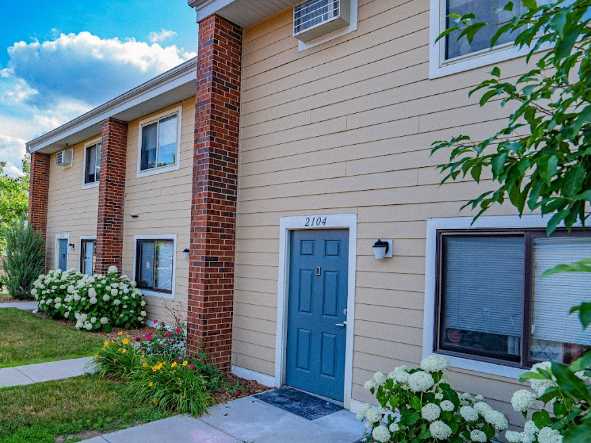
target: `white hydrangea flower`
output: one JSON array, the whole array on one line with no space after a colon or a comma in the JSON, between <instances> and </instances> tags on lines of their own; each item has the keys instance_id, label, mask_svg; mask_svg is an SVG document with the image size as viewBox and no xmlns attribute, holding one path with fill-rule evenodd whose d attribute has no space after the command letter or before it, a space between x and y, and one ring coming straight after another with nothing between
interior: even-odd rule
<instances>
[{"instance_id":1,"label":"white hydrangea flower","mask_svg":"<svg viewBox=\"0 0 591 443\"><path fill-rule=\"evenodd\" d=\"M60 309L62 305L62 304L58 302L58 303L55 304L55 309Z\"/></svg>"},{"instance_id":2,"label":"white hydrangea flower","mask_svg":"<svg viewBox=\"0 0 591 443\"><path fill-rule=\"evenodd\" d=\"M399 431L400 428L398 424L396 423L392 423L391 425L390 423L389 429L391 433L395 433Z\"/></svg>"},{"instance_id":3,"label":"white hydrangea flower","mask_svg":"<svg viewBox=\"0 0 591 443\"><path fill-rule=\"evenodd\" d=\"M497 411L491 409L484 413L484 417L485 421L494 426L497 431L503 431L507 429L509 424L507 419L501 412Z\"/></svg>"},{"instance_id":4,"label":"white hydrangea flower","mask_svg":"<svg viewBox=\"0 0 591 443\"><path fill-rule=\"evenodd\" d=\"M476 394L474 397L474 400L477 401L482 401L484 400L484 396L480 394Z\"/></svg>"},{"instance_id":5,"label":"white hydrangea flower","mask_svg":"<svg viewBox=\"0 0 591 443\"><path fill-rule=\"evenodd\" d=\"M382 415L378 408L374 407L369 407L366 412L365 417L367 421L371 424L380 422L382 418Z\"/></svg>"},{"instance_id":6,"label":"white hydrangea flower","mask_svg":"<svg viewBox=\"0 0 591 443\"><path fill-rule=\"evenodd\" d=\"M66 318L69 318L70 312L71 311L67 311L64 313L64 317Z\"/></svg>"},{"instance_id":7,"label":"white hydrangea flower","mask_svg":"<svg viewBox=\"0 0 591 443\"><path fill-rule=\"evenodd\" d=\"M367 380L364 385L364 388L369 391L375 388L376 386L374 381L372 380L374 379L369 379L371 380Z\"/></svg>"},{"instance_id":8,"label":"white hydrangea flower","mask_svg":"<svg viewBox=\"0 0 591 443\"><path fill-rule=\"evenodd\" d=\"M408 379L408 375L409 375L406 371L406 366L399 366L401 367L397 367L389 373L387 377L390 379L392 379L398 383L406 383Z\"/></svg>"},{"instance_id":9,"label":"white hydrangea flower","mask_svg":"<svg viewBox=\"0 0 591 443\"><path fill-rule=\"evenodd\" d=\"M382 425L375 427L372 432L372 438L376 441L382 443L388 442L390 439L390 433L387 427L383 425Z\"/></svg>"},{"instance_id":10,"label":"white hydrangea flower","mask_svg":"<svg viewBox=\"0 0 591 443\"><path fill-rule=\"evenodd\" d=\"M146 303L143 299L140 304L142 307L146 305Z\"/></svg>"},{"instance_id":11,"label":"white hydrangea flower","mask_svg":"<svg viewBox=\"0 0 591 443\"><path fill-rule=\"evenodd\" d=\"M436 420L440 417L441 411L440 407L437 405L433 403L429 403L427 404L421 408L421 414L422 418L429 422L432 422Z\"/></svg>"},{"instance_id":12,"label":"white hydrangea flower","mask_svg":"<svg viewBox=\"0 0 591 443\"><path fill-rule=\"evenodd\" d=\"M439 392L435 394L435 399L440 401L443 400L443 396L444 397L442 393Z\"/></svg>"},{"instance_id":13,"label":"white hydrangea flower","mask_svg":"<svg viewBox=\"0 0 591 443\"><path fill-rule=\"evenodd\" d=\"M34 288L31 290L31 294L36 298L37 298L37 290L38 289Z\"/></svg>"},{"instance_id":14,"label":"white hydrangea flower","mask_svg":"<svg viewBox=\"0 0 591 443\"><path fill-rule=\"evenodd\" d=\"M110 300L110 296L108 294L104 294L106 295L103 295L103 301L108 302Z\"/></svg>"},{"instance_id":15,"label":"white hydrangea flower","mask_svg":"<svg viewBox=\"0 0 591 443\"><path fill-rule=\"evenodd\" d=\"M515 392L512 397L511 402L513 409L518 412L524 412L529 410L536 398L532 392L528 390L523 389Z\"/></svg>"},{"instance_id":16,"label":"white hydrangea flower","mask_svg":"<svg viewBox=\"0 0 591 443\"><path fill-rule=\"evenodd\" d=\"M451 428L443 422L438 420L431 423L429 427L429 430L434 439L441 440L447 440L451 436L452 432Z\"/></svg>"},{"instance_id":17,"label":"white hydrangea flower","mask_svg":"<svg viewBox=\"0 0 591 443\"><path fill-rule=\"evenodd\" d=\"M529 436L535 436L539 431L538 427L535 424L532 420L529 420L525 422L524 427L524 433Z\"/></svg>"},{"instance_id":18,"label":"white hydrangea flower","mask_svg":"<svg viewBox=\"0 0 591 443\"><path fill-rule=\"evenodd\" d=\"M74 301L78 302L78 300L79 302L81 298L80 295L76 294L73 297Z\"/></svg>"},{"instance_id":19,"label":"white hydrangea flower","mask_svg":"<svg viewBox=\"0 0 591 443\"><path fill-rule=\"evenodd\" d=\"M109 321L110 320L106 317L102 317L100 320L100 323L104 325L108 323Z\"/></svg>"},{"instance_id":20,"label":"white hydrangea flower","mask_svg":"<svg viewBox=\"0 0 591 443\"><path fill-rule=\"evenodd\" d=\"M137 317L138 321L140 321L140 322L144 320L144 318L140 316ZM123 316L123 314L120 315Z\"/></svg>"},{"instance_id":21,"label":"white hydrangea flower","mask_svg":"<svg viewBox=\"0 0 591 443\"><path fill-rule=\"evenodd\" d=\"M410 389L414 392L424 392L431 388L434 384L433 377L429 373L421 371L417 371L408 377L408 382Z\"/></svg>"},{"instance_id":22,"label":"white hydrangea flower","mask_svg":"<svg viewBox=\"0 0 591 443\"><path fill-rule=\"evenodd\" d=\"M95 298L90 298L89 302L91 303L89 304L95 304L97 303L97 299Z\"/></svg>"},{"instance_id":23,"label":"white hydrangea flower","mask_svg":"<svg viewBox=\"0 0 591 443\"><path fill-rule=\"evenodd\" d=\"M112 265L110 266L109 266L107 271L109 274L112 273L118 273L118 269L117 266L113 265Z\"/></svg>"},{"instance_id":24,"label":"white hydrangea flower","mask_svg":"<svg viewBox=\"0 0 591 443\"><path fill-rule=\"evenodd\" d=\"M357 420L362 421L365 417L366 413L370 406L365 404L358 410L356 416Z\"/></svg>"},{"instance_id":25,"label":"white hydrangea flower","mask_svg":"<svg viewBox=\"0 0 591 443\"><path fill-rule=\"evenodd\" d=\"M95 287L90 287L88 290L88 296L91 298L96 298L97 294L95 289L93 288Z\"/></svg>"},{"instance_id":26,"label":"white hydrangea flower","mask_svg":"<svg viewBox=\"0 0 591 443\"><path fill-rule=\"evenodd\" d=\"M115 299L113 302L113 304L117 306L121 304L121 301L119 299Z\"/></svg>"},{"instance_id":27,"label":"white hydrangea flower","mask_svg":"<svg viewBox=\"0 0 591 443\"><path fill-rule=\"evenodd\" d=\"M442 356L433 354L427 357L422 360L420 366L424 371L431 372L436 372L445 370L447 367L447 363L446 359Z\"/></svg>"},{"instance_id":28,"label":"white hydrangea flower","mask_svg":"<svg viewBox=\"0 0 591 443\"><path fill-rule=\"evenodd\" d=\"M460 408L460 415L468 422L473 422L478 420L478 413L473 407L465 405Z\"/></svg>"},{"instance_id":29,"label":"white hydrangea flower","mask_svg":"<svg viewBox=\"0 0 591 443\"><path fill-rule=\"evenodd\" d=\"M554 382L550 380L539 380L531 379L533 380L529 380L529 383L531 388L538 397L542 396L546 391L549 388L555 386Z\"/></svg>"},{"instance_id":30,"label":"white hydrangea flower","mask_svg":"<svg viewBox=\"0 0 591 443\"><path fill-rule=\"evenodd\" d=\"M110 293L111 293L112 296L117 296L118 294L118 290L116 289L111 289Z\"/></svg>"},{"instance_id":31,"label":"white hydrangea flower","mask_svg":"<svg viewBox=\"0 0 591 443\"><path fill-rule=\"evenodd\" d=\"M92 324L90 322L86 322L84 325L84 328L87 330L91 330L92 328Z\"/></svg>"},{"instance_id":32,"label":"white hydrangea flower","mask_svg":"<svg viewBox=\"0 0 591 443\"><path fill-rule=\"evenodd\" d=\"M95 323L97 322L97 318L96 317L92 317L90 321L92 322L90 323Z\"/></svg>"},{"instance_id":33,"label":"white hydrangea flower","mask_svg":"<svg viewBox=\"0 0 591 443\"><path fill-rule=\"evenodd\" d=\"M141 311L140 314L143 318L144 317L147 315L146 311Z\"/></svg>"},{"instance_id":34,"label":"white hydrangea flower","mask_svg":"<svg viewBox=\"0 0 591 443\"><path fill-rule=\"evenodd\" d=\"M560 432L556 430L549 427L544 427L539 431L538 438L538 443L563 443L563 437Z\"/></svg>"},{"instance_id":35,"label":"white hydrangea flower","mask_svg":"<svg viewBox=\"0 0 591 443\"><path fill-rule=\"evenodd\" d=\"M445 400L441 402L439 406L443 411L450 412L454 410L455 409L455 405L451 401L447 400Z\"/></svg>"},{"instance_id":36,"label":"white hydrangea flower","mask_svg":"<svg viewBox=\"0 0 591 443\"><path fill-rule=\"evenodd\" d=\"M506 440L510 443L520 443L524 440L523 439L522 433L514 431L506 431L505 436Z\"/></svg>"},{"instance_id":37,"label":"white hydrangea flower","mask_svg":"<svg viewBox=\"0 0 591 443\"><path fill-rule=\"evenodd\" d=\"M382 372L378 371L373 376L373 380L377 386L383 385L386 380L386 377Z\"/></svg>"},{"instance_id":38,"label":"white hydrangea flower","mask_svg":"<svg viewBox=\"0 0 591 443\"><path fill-rule=\"evenodd\" d=\"M486 412L492 410L492 408L487 403L483 402L478 402L474 404L474 408L478 413L480 415L484 417L484 416Z\"/></svg>"},{"instance_id":39,"label":"white hydrangea flower","mask_svg":"<svg viewBox=\"0 0 591 443\"><path fill-rule=\"evenodd\" d=\"M485 433L483 431L479 430L472 430L470 434L470 437L471 441L476 442L486 443L487 441L487 437Z\"/></svg>"}]
</instances>

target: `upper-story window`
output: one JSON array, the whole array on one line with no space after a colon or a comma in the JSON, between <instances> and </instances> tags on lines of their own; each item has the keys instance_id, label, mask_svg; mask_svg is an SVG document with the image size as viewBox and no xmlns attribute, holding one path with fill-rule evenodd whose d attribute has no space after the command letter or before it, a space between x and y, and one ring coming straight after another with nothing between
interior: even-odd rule
<instances>
[{"instance_id":1,"label":"upper-story window","mask_svg":"<svg viewBox=\"0 0 591 443\"><path fill-rule=\"evenodd\" d=\"M167 170L178 166L179 130L179 112L156 119L148 121L140 126L140 131L141 135L139 171L142 172L163 170Z\"/></svg>"},{"instance_id":2,"label":"upper-story window","mask_svg":"<svg viewBox=\"0 0 591 443\"><path fill-rule=\"evenodd\" d=\"M98 182L100 177L101 159L101 142L87 146L85 149L85 158L84 181L85 184L90 184Z\"/></svg>"},{"instance_id":3,"label":"upper-story window","mask_svg":"<svg viewBox=\"0 0 591 443\"><path fill-rule=\"evenodd\" d=\"M527 48L519 49L512 44L516 35L509 33L503 34L494 47L490 47L491 39L500 27L507 22L514 16L522 14L526 8L522 5L522 0L513 0L513 11L508 11L503 8L510 0L431 0L430 66L430 77L437 77L472 69L520 56L526 54ZM439 34L455 24L453 15L463 15L470 13L475 14L477 21L485 22L486 26L477 32L471 43L465 38L458 39L458 32L452 33L445 38L434 43Z\"/></svg>"}]
</instances>

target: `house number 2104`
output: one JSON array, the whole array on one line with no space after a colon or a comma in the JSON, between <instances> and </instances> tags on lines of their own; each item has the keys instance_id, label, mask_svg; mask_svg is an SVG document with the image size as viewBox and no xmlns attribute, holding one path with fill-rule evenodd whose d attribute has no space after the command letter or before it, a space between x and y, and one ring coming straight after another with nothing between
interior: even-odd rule
<instances>
[{"instance_id":1,"label":"house number 2104","mask_svg":"<svg viewBox=\"0 0 591 443\"><path fill-rule=\"evenodd\" d=\"M305 227L312 227L325 226L327 222L327 217L321 217L317 216L315 217L306 217L305 220Z\"/></svg>"}]
</instances>

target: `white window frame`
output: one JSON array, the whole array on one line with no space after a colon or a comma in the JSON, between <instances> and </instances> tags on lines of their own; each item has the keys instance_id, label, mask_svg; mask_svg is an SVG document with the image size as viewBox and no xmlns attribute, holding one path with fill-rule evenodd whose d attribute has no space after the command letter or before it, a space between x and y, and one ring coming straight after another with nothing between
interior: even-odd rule
<instances>
[{"instance_id":1,"label":"white window frame","mask_svg":"<svg viewBox=\"0 0 591 443\"><path fill-rule=\"evenodd\" d=\"M169 294L161 292L138 288L142 293L143 295L167 299L176 299L176 277L177 255L178 254L177 247L177 238L176 234L146 234L144 235L138 235L134 236L133 259L133 270L132 268L133 281L137 281L137 246L138 240L173 240L173 251L172 278L171 293Z\"/></svg>"},{"instance_id":2,"label":"white window frame","mask_svg":"<svg viewBox=\"0 0 591 443\"><path fill-rule=\"evenodd\" d=\"M435 42L437 38L446 28L446 5L448 0L430 0L429 66L429 78L433 79L498 63L504 61L524 56L529 52L529 47L519 48L515 46L512 42L485 49L448 60L445 60L445 38Z\"/></svg>"},{"instance_id":3,"label":"white window frame","mask_svg":"<svg viewBox=\"0 0 591 443\"><path fill-rule=\"evenodd\" d=\"M80 250L79 257L79 272L83 273L82 272L82 242L86 240L91 240L95 242L95 248L94 252L96 256L96 236L94 235L81 235L79 239ZM94 275L94 271L93 269L93 273Z\"/></svg>"},{"instance_id":4,"label":"white window frame","mask_svg":"<svg viewBox=\"0 0 591 443\"><path fill-rule=\"evenodd\" d=\"M70 247L69 236L70 238L69 232L60 232L56 234L55 238L54 265L54 269L58 270L59 262L59 240L67 240L66 257L66 271L70 269L69 264L70 266L70 253L69 249Z\"/></svg>"},{"instance_id":5,"label":"white window frame","mask_svg":"<svg viewBox=\"0 0 591 443\"><path fill-rule=\"evenodd\" d=\"M298 40L298 51L303 51L315 47L344 35L357 31L358 27L358 21L359 11L358 0L351 0L350 9L350 22L348 26L327 33L315 39L305 42ZM294 23L292 13L292 29Z\"/></svg>"},{"instance_id":6,"label":"white window frame","mask_svg":"<svg viewBox=\"0 0 591 443\"><path fill-rule=\"evenodd\" d=\"M280 222L280 228L279 261L277 295L277 318L276 333L274 386L282 386L286 380L287 332L288 321L287 312L289 287L290 237L290 232L296 230L348 229L348 284L346 346L345 355L344 388L344 407L349 410L352 406L353 368L355 313L357 237L357 214L312 214L308 216L301 216L281 217ZM310 220L315 219L326 220L326 223L320 226L311 226ZM269 383L269 379L261 378Z\"/></svg>"},{"instance_id":7,"label":"white window frame","mask_svg":"<svg viewBox=\"0 0 591 443\"><path fill-rule=\"evenodd\" d=\"M137 176L140 177L147 176L174 171L179 169L181 160L181 139L182 117L182 105L179 105L174 108L164 111L156 115L151 116L139 122L138 133L138 139L136 167ZM141 159L142 135L143 127L159 121L165 118L172 116L176 114L177 118L177 138L176 143L177 147L176 160L175 164L153 168L145 170L141 170ZM159 125L158 123L157 141L159 144Z\"/></svg>"},{"instance_id":8,"label":"white window frame","mask_svg":"<svg viewBox=\"0 0 591 443\"><path fill-rule=\"evenodd\" d=\"M83 147L83 151L82 174L82 179L81 183L83 189L95 188L95 187L99 186L100 179L93 182L87 183L85 182L86 176L86 166L87 148L97 144L102 143L102 138L98 137L85 143ZM101 153L102 156L102 151ZM102 150L102 146L101 149Z\"/></svg>"},{"instance_id":9,"label":"white window frame","mask_svg":"<svg viewBox=\"0 0 591 443\"><path fill-rule=\"evenodd\" d=\"M545 228L550 217L543 217L539 215L526 215L521 218L517 216L494 216L482 217L472 224L472 217L443 218L431 219L427 221L425 260L425 287L423 333L423 357L433 354L435 347L435 336L434 331L436 321L435 314L436 299L437 257L437 230L502 229L514 229ZM491 363L463 357L450 356L441 354L446 358L451 367L515 379L528 370L500 364Z\"/></svg>"}]
</instances>

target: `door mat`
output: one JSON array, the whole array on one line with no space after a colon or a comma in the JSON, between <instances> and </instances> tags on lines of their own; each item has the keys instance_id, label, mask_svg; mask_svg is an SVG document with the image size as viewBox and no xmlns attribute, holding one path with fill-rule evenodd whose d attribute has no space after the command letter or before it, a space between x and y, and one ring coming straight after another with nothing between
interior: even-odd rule
<instances>
[{"instance_id":1,"label":"door mat","mask_svg":"<svg viewBox=\"0 0 591 443\"><path fill-rule=\"evenodd\" d=\"M284 387L254 395L256 398L264 402L302 417L311 420L315 420L339 411L344 408L334 403L303 392L289 387Z\"/></svg>"}]
</instances>

